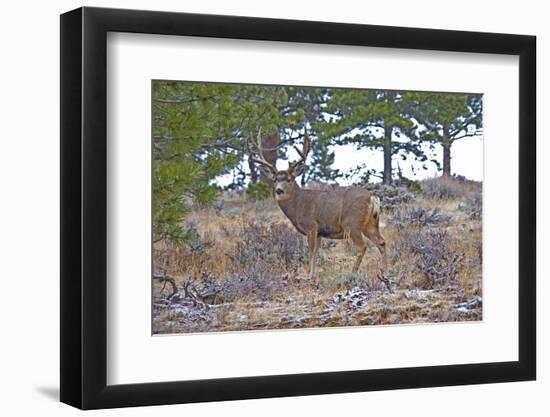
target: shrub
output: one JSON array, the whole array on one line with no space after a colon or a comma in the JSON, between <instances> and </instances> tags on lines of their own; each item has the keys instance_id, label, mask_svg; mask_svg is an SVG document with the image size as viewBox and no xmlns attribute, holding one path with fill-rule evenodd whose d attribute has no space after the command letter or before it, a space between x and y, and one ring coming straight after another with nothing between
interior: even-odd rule
<instances>
[{"instance_id":1,"label":"shrub","mask_svg":"<svg viewBox=\"0 0 550 417\"><path fill-rule=\"evenodd\" d=\"M382 209L396 209L401 205L410 201L415 198L415 194L411 192L406 189L407 188L391 186L380 184L368 184L367 189L373 194L380 198L381 204Z\"/></svg>"},{"instance_id":2,"label":"shrub","mask_svg":"<svg viewBox=\"0 0 550 417\"><path fill-rule=\"evenodd\" d=\"M480 193L471 197L465 199L465 201L458 206L459 210L460 210L466 213L469 219L474 220L480 220L482 216L482 197Z\"/></svg>"},{"instance_id":3,"label":"shrub","mask_svg":"<svg viewBox=\"0 0 550 417\"><path fill-rule=\"evenodd\" d=\"M456 277L462 264L464 255L451 248L449 234L444 230L428 230L423 232L412 232L406 231L402 233L402 239L396 247L403 251L407 251L417 255L416 266L422 273L425 279L424 287L430 288L447 286L456 284Z\"/></svg>"},{"instance_id":4,"label":"shrub","mask_svg":"<svg viewBox=\"0 0 550 417\"><path fill-rule=\"evenodd\" d=\"M464 185L465 180L462 180L458 178L442 176L440 177L428 179L421 182L422 193L427 197L435 199L454 199L463 197L466 191Z\"/></svg>"},{"instance_id":5,"label":"shrub","mask_svg":"<svg viewBox=\"0 0 550 417\"><path fill-rule=\"evenodd\" d=\"M305 258L306 252L306 247L304 239L294 230L285 224L281 224L273 223L269 225L257 222L251 222L243 227L240 240L237 244L236 257L243 270L249 270L255 268L262 263L268 263L273 268L279 266L285 268L297 269Z\"/></svg>"},{"instance_id":6,"label":"shrub","mask_svg":"<svg viewBox=\"0 0 550 417\"><path fill-rule=\"evenodd\" d=\"M415 231L403 230L401 233L401 239L395 242L392 255L393 261L397 261L401 257L407 253L412 254L415 258L415 266L422 274L424 278L423 287L428 288L441 288L455 285L458 273L463 265L464 254L451 247L451 240L446 230L427 230L419 232Z\"/></svg>"},{"instance_id":7,"label":"shrub","mask_svg":"<svg viewBox=\"0 0 550 417\"><path fill-rule=\"evenodd\" d=\"M422 190L421 186L419 181L411 180L409 180L408 189L412 192L416 193L420 193Z\"/></svg>"},{"instance_id":8,"label":"shrub","mask_svg":"<svg viewBox=\"0 0 550 417\"><path fill-rule=\"evenodd\" d=\"M216 280L205 271L199 281L193 284L193 291L205 302L209 304L219 304L241 300L245 300L251 296L258 296L263 300L270 298L276 290L281 289L282 285L281 281L272 279L272 277L265 274L250 274L246 275L238 274L234 274L226 275Z\"/></svg>"},{"instance_id":9,"label":"shrub","mask_svg":"<svg viewBox=\"0 0 550 417\"><path fill-rule=\"evenodd\" d=\"M332 275L327 277L323 277L321 283L324 288L334 291L346 291L350 290L354 288L364 288L368 287L368 282L367 275L363 273L346 271L338 274Z\"/></svg>"},{"instance_id":10,"label":"shrub","mask_svg":"<svg viewBox=\"0 0 550 417\"><path fill-rule=\"evenodd\" d=\"M307 252L304 239L287 225L275 223L271 224L255 221L244 225L234 251L225 254L233 260L233 268L220 275L210 273L206 271L201 274L200 279L194 281L189 288L208 304L218 304L247 299L252 296L264 300L269 299L277 294L284 286L283 279L289 275L287 271L291 270L295 272L303 263Z\"/></svg>"},{"instance_id":11,"label":"shrub","mask_svg":"<svg viewBox=\"0 0 550 417\"><path fill-rule=\"evenodd\" d=\"M246 192L248 196L257 201L261 201L266 199L270 196L272 191L270 186L262 182L257 182L251 184L247 187Z\"/></svg>"},{"instance_id":12,"label":"shrub","mask_svg":"<svg viewBox=\"0 0 550 417\"><path fill-rule=\"evenodd\" d=\"M419 181L410 179L402 175L393 184L398 187L403 187L414 193L420 193L422 190L421 186Z\"/></svg>"},{"instance_id":13,"label":"shrub","mask_svg":"<svg viewBox=\"0 0 550 417\"><path fill-rule=\"evenodd\" d=\"M288 226L284 224L279 224L275 223L270 226L270 233L272 245L271 251L276 255L278 259L282 261L287 268L292 266L293 264L302 263L305 259L307 250L306 249L305 240L297 233Z\"/></svg>"},{"instance_id":14,"label":"shrub","mask_svg":"<svg viewBox=\"0 0 550 417\"><path fill-rule=\"evenodd\" d=\"M452 217L452 216L442 213L439 207L432 209L420 207L409 207L411 206L402 208L395 212L392 218L391 223L399 229L411 226L434 226L442 224L448 224Z\"/></svg>"}]
</instances>

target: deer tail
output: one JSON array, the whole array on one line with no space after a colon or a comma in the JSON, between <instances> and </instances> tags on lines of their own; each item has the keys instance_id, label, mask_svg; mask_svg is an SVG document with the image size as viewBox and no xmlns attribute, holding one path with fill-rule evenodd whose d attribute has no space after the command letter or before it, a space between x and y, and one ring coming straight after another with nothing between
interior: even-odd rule
<instances>
[{"instance_id":1,"label":"deer tail","mask_svg":"<svg viewBox=\"0 0 550 417\"><path fill-rule=\"evenodd\" d=\"M380 215L380 201L379 197L375 196L371 196L370 199L372 203L373 208L372 211L372 216L374 219L378 219Z\"/></svg>"},{"instance_id":2,"label":"deer tail","mask_svg":"<svg viewBox=\"0 0 550 417\"><path fill-rule=\"evenodd\" d=\"M376 196L370 196L369 198L367 210L365 214L364 220L364 224L365 228L373 219L376 223L378 221L380 214L380 199Z\"/></svg>"}]
</instances>

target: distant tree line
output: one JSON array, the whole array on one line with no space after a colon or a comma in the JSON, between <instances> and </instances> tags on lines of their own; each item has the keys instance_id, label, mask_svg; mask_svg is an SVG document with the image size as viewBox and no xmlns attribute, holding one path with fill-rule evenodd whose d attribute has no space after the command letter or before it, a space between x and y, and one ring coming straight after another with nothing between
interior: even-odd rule
<instances>
[{"instance_id":1,"label":"distant tree line","mask_svg":"<svg viewBox=\"0 0 550 417\"><path fill-rule=\"evenodd\" d=\"M482 99L480 95L279 86L244 85L186 82L154 81L153 86L152 108L153 114L153 224L155 238L176 242L190 239L192 232L181 227L181 221L192 205L210 205L220 190L214 179L227 173L234 177L228 188L243 188L250 184L269 184L269 179L248 157L249 142L260 139L265 159L272 163L285 158L287 149L301 142L305 131L314 139L307 169L301 179L304 184L310 180L331 181L352 175L356 182L368 182L372 176L379 176L385 184L392 184L395 175L393 161L397 158L413 158L424 163L430 162L421 145L441 146L443 156L441 161L431 160L444 175L451 175L451 149L454 142L466 137L480 135L482 127ZM383 162L383 172L377 172L363 163L346 173L334 168L335 146L350 144L359 149L378 149Z\"/></svg>"}]
</instances>

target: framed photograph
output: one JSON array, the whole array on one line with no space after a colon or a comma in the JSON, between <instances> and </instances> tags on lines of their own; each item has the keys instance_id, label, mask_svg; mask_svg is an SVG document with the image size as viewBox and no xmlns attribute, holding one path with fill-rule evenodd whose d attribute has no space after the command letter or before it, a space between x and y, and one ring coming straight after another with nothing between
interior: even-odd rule
<instances>
[{"instance_id":1,"label":"framed photograph","mask_svg":"<svg viewBox=\"0 0 550 417\"><path fill-rule=\"evenodd\" d=\"M85 409L534 380L536 375L535 37L527 36L244 17L93 8L82 8L61 15L61 401Z\"/></svg>"}]
</instances>

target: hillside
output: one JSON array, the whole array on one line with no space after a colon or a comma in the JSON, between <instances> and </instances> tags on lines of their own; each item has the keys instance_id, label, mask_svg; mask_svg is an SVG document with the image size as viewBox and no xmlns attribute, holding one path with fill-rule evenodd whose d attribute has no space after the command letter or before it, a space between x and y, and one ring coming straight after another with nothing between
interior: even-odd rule
<instances>
[{"instance_id":1,"label":"hillside","mask_svg":"<svg viewBox=\"0 0 550 417\"><path fill-rule=\"evenodd\" d=\"M372 192L382 199L381 231L388 244L388 269L384 272L378 249L368 240L369 248L358 273L350 273L355 257L355 246L349 241L323 239L318 257L316 278L309 279L306 272L307 247L305 238L297 233L271 197L263 201L253 201L244 194L226 193L210 208L196 209L186 217L186 225L195 231L196 238L187 245L177 248L169 247L158 241L154 248L154 262L157 279L153 280L153 334L316 327L469 321L482 319L482 231L481 184L458 178L437 178L423 181L412 188L371 186ZM178 293L169 298L172 291L164 276L174 278Z\"/></svg>"}]
</instances>

